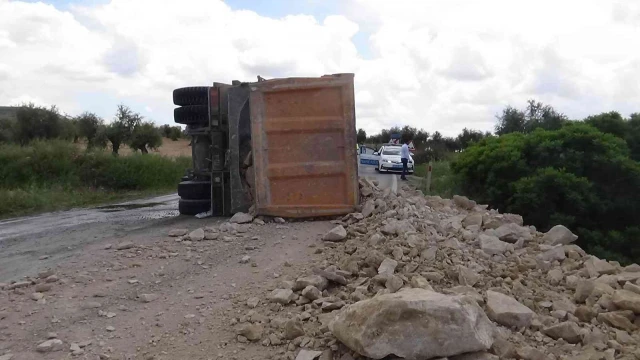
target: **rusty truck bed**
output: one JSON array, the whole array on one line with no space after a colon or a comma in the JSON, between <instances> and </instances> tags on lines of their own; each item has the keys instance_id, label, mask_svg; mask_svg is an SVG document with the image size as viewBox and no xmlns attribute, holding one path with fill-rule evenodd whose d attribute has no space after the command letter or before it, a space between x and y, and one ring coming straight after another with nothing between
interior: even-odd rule
<instances>
[{"instance_id":1,"label":"rusty truck bed","mask_svg":"<svg viewBox=\"0 0 640 360\"><path fill-rule=\"evenodd\" d=\"M346 214L353 211L358 202L358 188L353 74L339 74L313 78L293 78L270 80L250 85L251 128L255 175L254 197L256 212L265 215L289 217L307 217Z\"/></svg>"}]
</instances>

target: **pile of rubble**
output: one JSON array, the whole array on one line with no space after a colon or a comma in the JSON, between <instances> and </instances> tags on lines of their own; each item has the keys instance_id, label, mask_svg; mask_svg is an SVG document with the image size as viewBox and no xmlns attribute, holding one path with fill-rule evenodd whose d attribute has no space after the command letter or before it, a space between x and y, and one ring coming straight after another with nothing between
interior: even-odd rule
<instances>
[{"instance_id":1,"label":"pile of rubble","mask_svg":"<svg viewBox=\"0 0 640 360\"><path fill-rule=\"evenodd\" d=\"M626 267L591 256L572 243L578 238L563 226L557 226L544 234L529 226L523 226L522 216L512 214L500 214L459 195L450 200L427 196L406 187L395 194L388 190L380 191L373 182L361 180L364 201L360 212L351 214L336 222L337 226L323 237L324 248L316 249L324 260L311 266L294 281L282 281L262 299L249 298L239 306L242 315L231 320L239 342L256 342L281 349L275 359L307 360L391 359L395 357L418 360L436 358L461 359L503 359L640 360L640 266L634 264ZM252 221L249 217L238 215L242 222Z\"/></svg>"}]
</instances>

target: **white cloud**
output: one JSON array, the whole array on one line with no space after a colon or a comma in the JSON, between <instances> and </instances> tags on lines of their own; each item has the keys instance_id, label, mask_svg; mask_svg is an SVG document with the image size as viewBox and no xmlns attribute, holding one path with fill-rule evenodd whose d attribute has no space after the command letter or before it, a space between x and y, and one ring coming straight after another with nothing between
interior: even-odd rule
<instances>
[{"instance_id":1,"label":"white cloud","mask_svg":"<svg viewBox=\"0 0 640 360\"><path fill-rule=\"evenodd\" d=\"M154 0L114 0L104 5L73 7L69 13L41 3L0 0L0 105L23 99L35 99L45 104L54 104L72 114L91 109L110 119L114 110L85 108L87 96L104 96L104 101L123 102L161 123L172 122L171 91L178 87L239 80L252 81L256 77L315 76L339 72L356 72L356 101L358 124L370 134L388 126L408 124L453 136L464 127L492 130L495 114L508 104L523 106L529 97L551 104L573 118L615 109L625 112L636 111L640 73L640 7L635 0L564 0L513 1L505 0L423 0L345 0L339 14L316 20L311 14L269 18L248 10L235 11L220 0L163 1L161 6ZM352 39L360 30L370 34L371 57L362 58Z\"/></svg>"}]
</instances>

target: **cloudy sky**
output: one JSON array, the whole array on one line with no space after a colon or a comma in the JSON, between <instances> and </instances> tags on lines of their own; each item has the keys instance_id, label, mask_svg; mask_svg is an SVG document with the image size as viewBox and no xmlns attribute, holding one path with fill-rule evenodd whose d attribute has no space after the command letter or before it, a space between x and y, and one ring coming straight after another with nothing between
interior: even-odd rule
<instances>
[{"instance_id":1,"label":"cloudy sky","mask_svg":"<svg viewBox=\"0 0 640 360\"><path fill-rule=\"evenodd\" d=\"M88 109L110 121L118 103L124 103L159 124L172 123L172 92L173 88L239 80L254 81L259 74L263 77L318 76L329 73L352 72L356 74L357 125L371 134L389 126L406 124L454 136L464 127L491 131L496 113L509 104L522 107L530 97L552 105L572 118L581 118L589 114L617 110L626 115L640 110L640 0L269 0L75 0L25 1L0 0L0 105L12 105L29 101L46 105L54 104L72 116Z\"/></svg>"}]
</instances>

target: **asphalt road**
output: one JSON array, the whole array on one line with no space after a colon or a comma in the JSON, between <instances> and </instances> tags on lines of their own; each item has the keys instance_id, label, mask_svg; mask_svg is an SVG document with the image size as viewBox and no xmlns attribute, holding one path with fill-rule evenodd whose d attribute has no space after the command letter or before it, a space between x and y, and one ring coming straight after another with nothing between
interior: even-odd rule
<instances>
[{"instance_id":1,"label":"asphalt road","mask_svg":"<svg viewBox=\"0 0 640 360\"><path fill-rule=\"evenodd\" d=\"M98 207L46 213L38 215L9 219L0 221L0 282L16 279L35 270L52 266L63 259L72 257L74 253L86 245L105 238L119 238L131 233L150 231L153 227L180 224L184 227L192 222L194 227L200 220L193 217L178 216L178 194L163 196ZM359 175L373 180L377 180L381 188L391 187L394 192L398 189L398 174L381 174L375 171L375 166L359 165Z\"/></svg>"}]
</instances>

